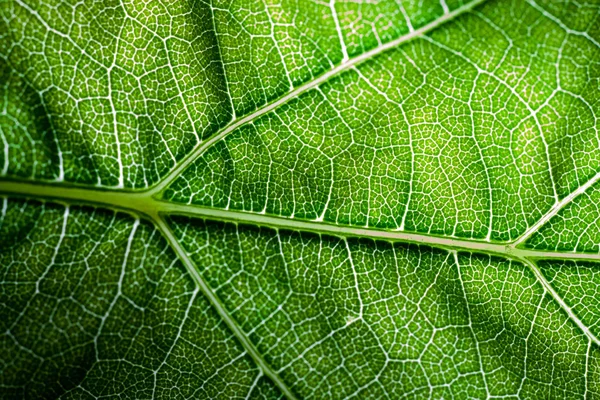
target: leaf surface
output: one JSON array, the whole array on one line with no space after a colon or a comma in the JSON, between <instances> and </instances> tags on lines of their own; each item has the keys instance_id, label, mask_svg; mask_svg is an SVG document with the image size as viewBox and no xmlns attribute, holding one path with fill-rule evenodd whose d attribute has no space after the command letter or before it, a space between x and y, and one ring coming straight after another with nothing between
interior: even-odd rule
<instances>
[{"instance_id":1,"label":"leaf surface","mask_svg":"<svg viewBox=\"0 0 600 400\"><path fill-rule=\"evenodd\" d=\"M594 2L544 0L324 2L284 1L67 2L4 0L0 8L0 188L2 204L0 216L0 395L7 398L532 398L594 398L600 395L600 315L598 311L600 136L600 5Z\"/></svg>"}]
</instances>

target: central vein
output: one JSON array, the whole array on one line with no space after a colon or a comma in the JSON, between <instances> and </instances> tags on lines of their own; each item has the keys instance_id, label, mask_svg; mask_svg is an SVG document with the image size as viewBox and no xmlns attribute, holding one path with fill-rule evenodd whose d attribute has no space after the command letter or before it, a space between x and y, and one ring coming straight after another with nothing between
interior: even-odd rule
<instances>
[{"instance_id":1,"label":"central vein","mask_svg":"<svg viewBox=\"0 0 600 400\"><path fill-rule=\"evenodd\" d=\"M219 209L186 204L172 203L156 198L148 192L130 192L90 189L82 187L67 187L60 185L48 185L37 183L8 181L2 183L0 191L28 198L42 198L58 200L73 204L87 204L125 211L148 219L157 225L161 225L162 215L184 215L213 220L245 223L246 224L347 237L354 237L419 244L446 249L455 249L495 255L518 260L541 258L556 258L574 260L600 260L600 254L546 251L520 248L521 238L509 243L493 242L456 237L440 236L422 233L384 230L289 218L241 211Z\"/></svg>"}]
</instances>

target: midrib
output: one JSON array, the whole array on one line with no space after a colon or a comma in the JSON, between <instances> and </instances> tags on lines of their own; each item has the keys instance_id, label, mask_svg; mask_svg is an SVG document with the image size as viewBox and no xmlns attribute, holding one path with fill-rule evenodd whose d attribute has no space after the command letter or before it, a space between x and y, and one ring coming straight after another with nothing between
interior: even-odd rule
<instances>
[{"instance_id":1,"label":"midrib","mask_svg":"<svg viewBox=\"0 0 600 400\"><path fill-rule=\"evenodd\" d=\"M159 226L162 222L161 216L175 215L190 216L212 220L238 223L330 235L419 244L439 248L461 250L500 256L517 260L547 258L571 260L600 260L600 254L536 250L517 247L521 240L505 243L436 235L423 233L377 229L298 219L240 211L219 209L202 206L168 202L154 197L149 192L133 192L115 191L28 182L4 181L0 188L0 192L28 198L49 199L75 204L95 205L127 212L150 220Z\"/></svg>"}]
</instances>

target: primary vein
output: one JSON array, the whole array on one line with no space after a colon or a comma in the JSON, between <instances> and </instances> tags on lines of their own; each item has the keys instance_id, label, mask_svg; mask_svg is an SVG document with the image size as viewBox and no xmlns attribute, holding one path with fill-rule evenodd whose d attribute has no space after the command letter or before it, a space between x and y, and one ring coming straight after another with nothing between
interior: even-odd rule
<instances>
[{"instance_id":1,"label":"primary vein","mask_svg":"<svg viewBox=\"0 0 600 400\"><path fill-rule=\"evenodd\" d=\"M181 215L207 219L262 226L346 237L368 238L369 239L419 244L446 249L457 249L481 253L486 253L519 260L547 258L555 259L600 261L600 253L582 253L528 249L517 247L522 241L506 242L491 242L483 240L443 236L421 233L384 230L289 218L242 211L225 210L194 205L172 203L158 199L145 192L130 192L88 189L81 187L66 187L58 185L47 185L31 182L4 181L0 189L0 193L6 193L31 198L45 198L65 201L70 204L77 203L97 205L120 210L145 217L156 224L160 224L160 215Z\"/></svg>"},{"instance_id":2,"label":"primary vein","mask_svg":"<svg viewBox=\"0 0 600 400\"><path fill-rule=\"evenodd\" d=\"M294 395L275 370L271 368L235 321L229 314L216 295L198 272L187 254L175 238L171 229L164 220L165 216L175 214L240 223L245 223L282 229L296 230L347 237L355 237L420 244L440 248L454 252L458 250L499 256L515 260L529 267L537 280L591 342L600 345L600 341L583 323L575 313L556 292L542 274L535 264L536 259L550 258L568 260L581 260L600 261L600 254L542 251L519 248L520 239L511 243L495 243L451 237L436 236L419 233L380 230L293 219L239 211L222 210L183 204L169 203L142 192L101 191L75 187L63 187L56 185L43 185L34 183L9 181L3 183L0 192L10 193L27 197L38 197L62 200L71 203L97 204L126 211L138 216L146 217L153 222L162 233L185 266L199 288L203 292L262 372L276 384L288 398L295 399ZM555 213L562 207L553 207L547 215ZM593 178L579 189L590 186ZM575 190L571 200L578 195Z\"/></svg>"}]
</instances>

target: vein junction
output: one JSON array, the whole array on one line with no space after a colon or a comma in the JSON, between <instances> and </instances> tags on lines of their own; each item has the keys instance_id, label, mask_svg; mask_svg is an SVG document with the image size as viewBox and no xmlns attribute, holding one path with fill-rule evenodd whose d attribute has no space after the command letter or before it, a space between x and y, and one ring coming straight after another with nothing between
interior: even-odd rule
<instances>
[{"instance_id":1,"label":"vein junction","mask_svg":"<svg viewBox=\"0 0 600 400\"><path fill-rule=\"evenodd\" d=\"M528 3L540 11L546 20L556 22L555 30L562 31L566 36L559 48L556 43L549 43L546 62L532 62L527 66L527 56L522 63L524 73L519 80L523 85L513 83L512 74L502 69L517 62L509 57L512 51L527 55L532 53L523 37L515 37L508 28L496 25L502 22L476 12L469 13L470 23L476 23L499 34L495 44L503 45L496 49L491 46L485 50L498 55L494 65L488 64L486 60L496 58L487 56L483 62L461 47L462 40L450 44L442 35L431 35L394 51L382 53L414 38L421 36L445 22L481 3L477 0L453 11L441 0L444 16L415 30L408 19L409 33L383 45L378 35L379 46L354 57L356 45L350 36L345 35L342 13L336 9L336 2L332 0L328 4L331 16L335 21L335 33L342 47L341 63L337 65L329 59L331 68L323 75L294 87L297 82L286 65L286 48L276 48L286 73L284 85L287 93L272 102L263 102L240 112L243 103L235 86L226 82L223 86L229 89L227 104L231 103L231 115L223 111L215 114L232 116L233 121L219 132L198 144L205 136L203 127L210 125L211 121L197 122L191 115L206 115L201 102L192 102L182 93L198 93L197 89L207 87L199 77L187 91L173 67L177 64L176 60L167 59L168 71L176 85L177 103L183 111L178 122L182 132L181 137L196 137L193 149L186 147L185 156L173 153L180 147L166 147L166 151L152 153L161 154L175 165L169 172L162 170L154 176L143 175L143 185L137 186L131 183L135 171L122 164L128 158L126 152L122 158L120 154L128 148L128 143L120 143L118 135L119 131L117 113L124 105L112 104L112 78L122 72L117 68L110 67L108 100L111 100L110 131L117 141L117 163L119 172L106 182L98 181L98 185L113 186L121 189L127 187L153 187L145 192L105 191L95 188L67 187L37 183L3 181L0 187L0 192L18 196L53 199L70 204L91 204L111 209L122 210L151 221L162 233L197 284L187 306L184 322L199 289L204 293L220 316L239 339L261 370L256 380L263 374L268 376L281 388L288 398L294 398L293 394L278 376L287 364L269 366L248 336L255 330L244 331L220 300L219 288L211 287L203 280L201 266L209 263L199 261L192 247L202 247L195 243L191 246L176 233L178 227L171 217L179 215L204 219L208 221L228 221L236 224L246 224L275 228L280 250L282 246L279 230L299 231L341 237L350 267L351 277L350 292L356 292L357 309L346 316L346 324L341 326L339 330L362 325L369 316L369 294L361 289L361 281L364 277L359 265L359 258L353 259L351 238L366 238L381 242L395 242L420 244L447 250L446 255L453 260L461 274L460 258L468 254L483 253L518 261L522 267L530 269L548 297L552 297L588 338L590 343L599 344L599 340L562 298L558 290L553 289L554 282L542 274L535 261L541 259L582 260L600 260L600 255L578 252L551 251L523 248L523 244L579 196L587 195L594 185L600 178L600 172L582 185L581 177L589 176L589 172L597 169L596 165L568 154L575 162L575 178L569 175L555 176L555 165L552 160L557 158L557 154L550 154L557 148L556 141L546 130L542 116L549 111L559 114L565 111L559 109L561 96L568 96L589 107L587 100L578 93L570 93L560 82L560 74L566 67L561 64L561 58L566 61L568 53L565 44L571 41L570 35L579 36L597 47L597 43L589 35L571 30L532 1ZM218 145L226 148L231 145L230 136L237 136L240 160L228 160L239 163L234 168L238 180L253 183L264 176L252 174L252 168L244 168L243 161L249 159L253 162L268 164L268 177L266 181L266 202L260 204L259 212L253 208L253 204L259 196L251 193L246 197L252 206L247 208L243 200L232 199L233 185L229 186L229 194L226 206L222 207L213 199L206 203L194 203L193 199L169 198L164 189L173 187L176 180L190 178L184 183L185 189L194 189L191 180L200 190L189 190L193 193L202 193L206 184L191 166L204 157L207 150L212 150ZM304 148L317 150L309 156L310 164L321 155L326 161L322 170L325 192L314 196L312 192L297 202L296 196L307 187L311 190L316 186L306 185L296 191L301 181L294 181L294 174L303 168L284 164L285 152L276 153L281 148L288 149L288 155L296 155L301 152L290 151L289 143L294 140ZM422 181L431 183L431 176L418 180L427 174L421 172L432 169L440 175L440 180L450 185L443 194L450 210L444 217L450 216L455 222L454 228L447 231L433 227L431 231L446 232L446 236L423 232L422 226L427 226L427 220L415 228L414 221L420 218L408 215L414 211L412 204L431 204L436 213L443 208L436 203L441 196L428 188ZM364 224L351 220L346 223L342 219L332 218L329 211L341 209L335 200L341 197L352 198L357 194L337 189L346 184L347 189L357 176L366 178L355 186L368 193L368 205ZM506 215L502 208L508 204L509 208L520 201L522 210L516 214L527 217L526 224L508 223L516 232L514 236L509 234L506 243L493 234L499 231L494 227L496 215ZM321 132L323 141L319 144L319 130L304 127L304 131L300 131L288 122L297 120L297 116L284 114L294 107L279 107L290 100L299 100L294 105L306 105L311 120L316 120L317 127L330 126L331 132ZM524 97L523 92L528 92L527 84L532 76L553 76L554 70L544 74L536 72L536 67L556 66L556 82L550 82L548 92L530 90L541 94L535 98ZM271 188L281 187L292 196L293 210L290 215L269 209L269 183ZM487 232L486 240L473 240L459 237L465 233L456 227L469 218L464 217L465 210L474 212L476 218ZM394 221L400 230L387 230L383 224L377 224L372 204L382 204L381 198L392 192L396 194L397 198L386 197L383 202L394 217L402 215L402 221ZM258 131L248 139L241 137L239 128L258 125L259 120L275 123L281 122L280 131ZM253 143L250 139L257 137L262 141L271 135L263 160L241 151ZM314 217L297 212L303 203L311 205L320 201L306 201L307 197L313 200L323 194L324 206ZM410 177L399 178L399 172L374 168L378 166L397 165L404 154L411 157L407 168L403 165L398 168L403 171L410 170ZM513 193L515 201L500 196L515 187L519 190L527 187L545 192L538 197L546 200L540 201L526 193ZM511 122L518 122L516 126L501 127L502 112L515 110L523 112ZM387 179L403 188L396 191L379 187L375 178ZM138 218L129 237L122 269L124 271L126 261L136 229L143 230ZM352 125L352 121L360 120L359 115L372 117L367 135L359 130L366 124ZM289 168L291 181L271 181L278 179L281 171L273 168L278 165ZM159 37L154 33L159 47L167 50L174 37ZM337 135L335 146L346 140L347 147L323 146L326 137L333 137L332 133ZM481 184L472 196L460 189L479 180ZM467 308L468 328L478 344L471 312ZM426 107L435 111L436 116L425 122L420 121ZM515 138L526 138L528 142L525 147L537 142L538 148L520 148ZM346 177L335 176L334 166L339 169L342 162L346 163L347 173ZM476 347L482 378L486 380L481 352L477 343ZM407 143L400 150L398 132L407 133ZM66 221L69 210L67 206L58 245L65 236ZM469 303L465 282L470 280L459 276L464 294L465 303ZM467 86L464 82L471 82L465 96L458 96L456 91ZM236 60L223 60L224 69L235 67ZM452 158L458 162L444 165L440 159L440 152L443 157ZM531 213L523 207L523 203L539 207L536 213ZM117 286L117 295L113 303L121 297L122 273ZM391 120L404 122L405 130L390 125ZM270 35L275 37L276 24L270 16ZM7 175L9 150L7 145L3 175ZM449 116L436 115L445 108L456 112ZM475 119L482 118L499 124L491 127ZM518 164L534 153L539 155L538 159ZM465 173L481 169L484 173L465 177ZM565 182L577 182L576 189L560 185ZM463 65L463 71L447 71L454 65ZM501 100L501 104L486 105L486 99ZM241 183L236 188L237 194L247 195ZM408 191L408 200L394 202L402 197L403 191ZM319 100L315 103L303 102L312 95ZM431 140L429 129L434 129L439 136ZM583 153L593 160L595 155L585 148ZM377 139L377 143L361 142L364 138ZM537 56L539 49L535 48L533 52L536 60L544 58ZM235 263L228 259L224 266L232 267ZM183 322L177 331L177 338L182 334ZM393 357L386 353L386 363L393 361ZM233 181L226 176L220 176L225 183ZM121 48L121 39L117 39L116 51ZM155 127L156 132L165 132L160 125ZM421 62L421 58L432 61L431 65ZM40 16L29 9L30 14L41 20ZM469 153L477 153L474 158L467 160ZM131 153L135 155L143 153L134 148ZM411 72L399 73L400 66ZM409 48L413 43L416 53L412 54ZM67 181L60 172L58 181ZM357 161L364 161L361 172ZM464 78L462 82L454 83L453 79ZM463 28L469 28L468 24L457 23ZM398 95L403 88L409 94ZM418 270L422 265L410 262ZM451 101L445 106L441 106L441 101ZM283 133L289 133L294 138L284 137ZM531 182L523 184L523 179L529 178ZM131 114L141 115L136 108ZM244 116L244 111L255 110L249 114ZM459 127L453 119L463 122ZM483 126L485 133L475 129ZM515 171L514 175L507 174L507 170ZM377 158L388 153L389 158ZM519 185L509 186L519 179ZM137 24L132 16L126 18ZM507 153L503 157L498 148ZM464 31L478 32L477 28ZM224 274L235 278L235 273ZM197 104L188 110L188 104ZM402 204L400 213L396 204ZM311 345L301 356L314 347ZM465 120L463 115L469 115L470 119ZM598 132L593 125L590 131ZM44 177L33 174L38 180ZM423 168L423 162L428 163L427 168ZM551 181L551 185L545 186L546 181ZM213 13L225 11L213 9ZM173 142L168 138L162 138L167 142ZM408 184L408 190L400 184ZM540 169L531 173L533 167ZM428 52L433 56L423 57ZM238 177L245 173L244 180ZM352 91L352 85L359 90ZM185 65L187 60L179 60ZM360 93L355 98L352 93ZM557 136L565 132L557 131ZM472 200L480 197L480 202ZM240 244L240 254L244 253ZM313 346L321 344L317 340ZM135 165L144 165L141 161ZM281 203L290 203L279 199ZM427 249L426 253L435 253ZM367 97L367 102L360 103ZM469 149L470 143L475 146ZM396 264L398 259L394 253ZM121 38L121 32L116 37Z\"/></svg>"},{"instance_id":2,"label":"vein junction","mask_svg":"<svg viewBox=\"0 0 600 400\"><path fill-rule=\"evenodd\" d=\"M419 244L446 249L455 249L500 256L525 262L530 259L600 260L600 254L557 251L548 251L522 248L523 237L533 233L530 229L515 241L503 243L434 235L430 234L384 230L340 225L327 223L273 216L263 214L230 210L223 210L195 205L171 203L157 198L152 191L144 192L102 191L76 187L64 187L57 185L47 185L35 183L9 181L2 184L1 192L29 198L42 198L58 200L73 204L90 204L123 211L146 218L158 225L162 224L162 216L181 215L213 220L301 231L345 237L370 238L368 239ZM559 210L554 206L547 214L555 215ZM568 202L562 202L561 207L567 206ZM598 175L593 178L598 180ZM545 215L544 220L549 220Z\"/></svg>"}]
</instances>

